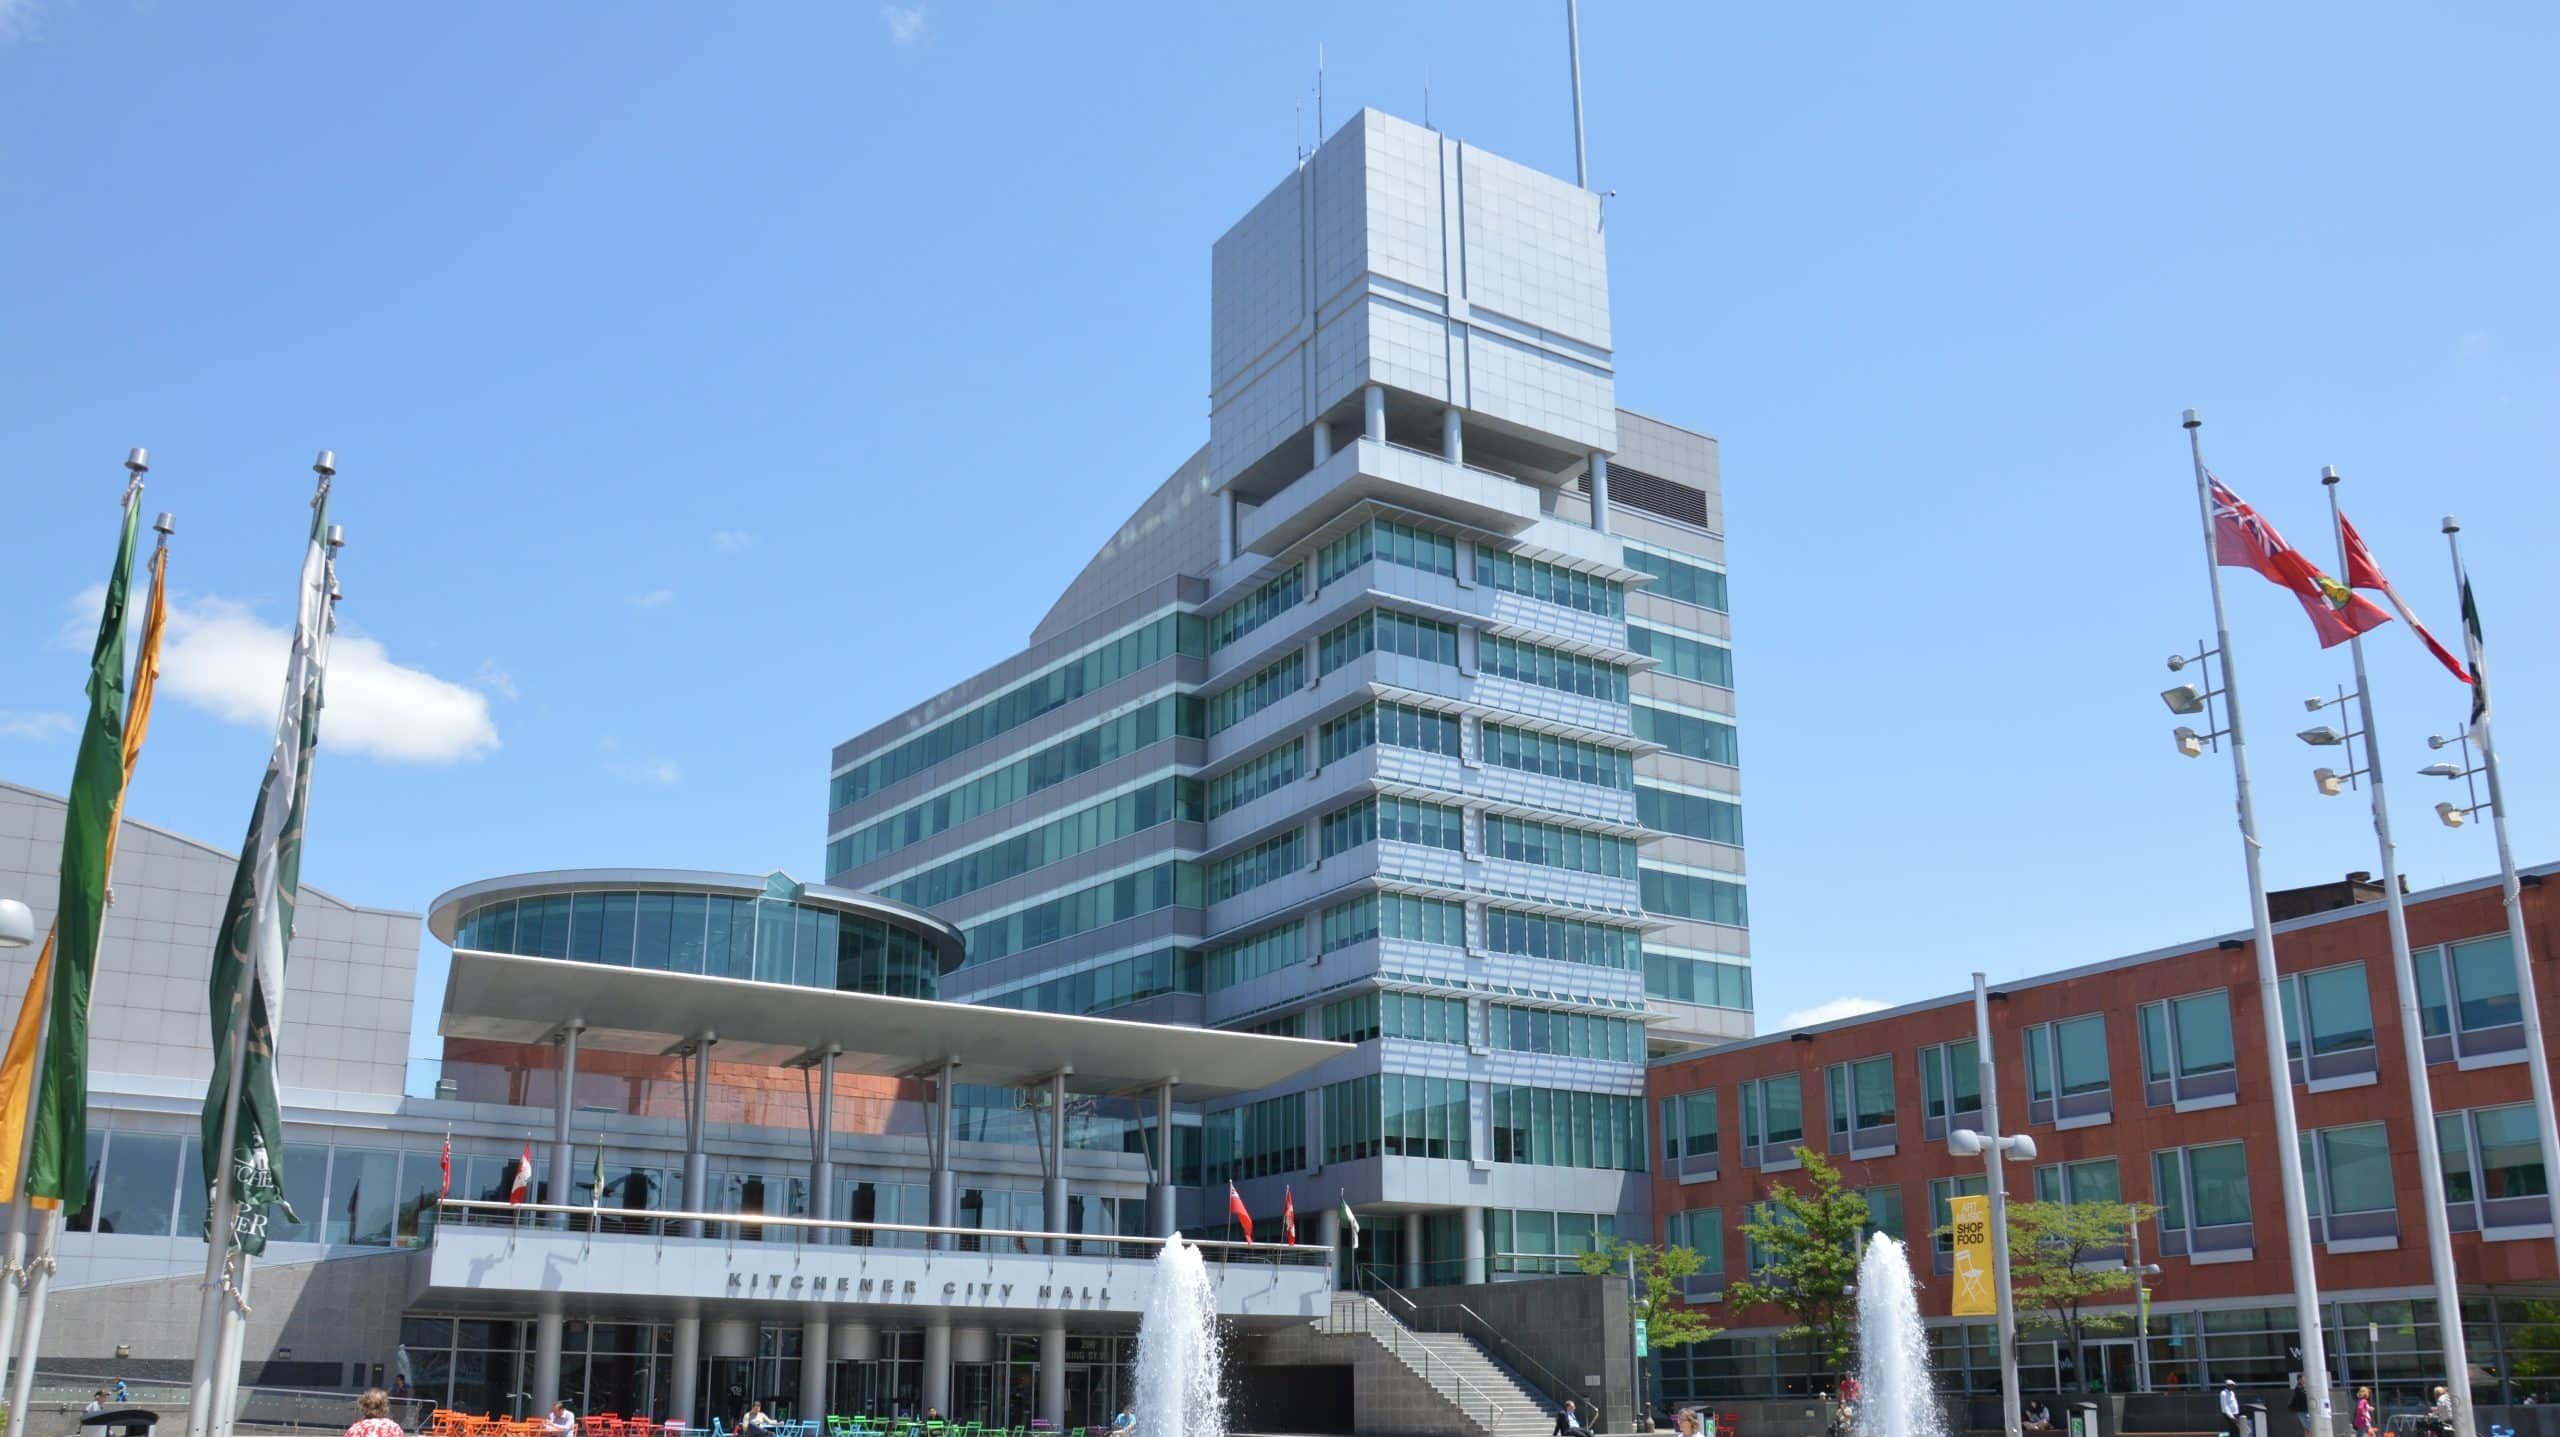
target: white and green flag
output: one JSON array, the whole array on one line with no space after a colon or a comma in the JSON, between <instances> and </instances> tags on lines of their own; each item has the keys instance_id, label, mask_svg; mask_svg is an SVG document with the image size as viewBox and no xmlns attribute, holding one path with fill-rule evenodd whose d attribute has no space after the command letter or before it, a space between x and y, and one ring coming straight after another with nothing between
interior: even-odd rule
<instances>
[{"instance_id":1,"label":"white and green flag","mask_svg":"<svg viewBox=\"0 0 2560 1437\"><path fill-rule=\"evenodd\" d=\"M297 612L274 743L241 853L212 964L210 987L214 1069L201 1124L206 1184L216 1198L207 1214L222 1206L217 1182L228 1181L235 1205L230 1242L250 1255L264 1251L268 1208L279 1205L295 1217L281 1186L284 1169L275 1044L282 1027L286 956L294 920L303 830L331 631L326 486L313 499L311 529L300 572ZM227 1151L223 1142L235 1030L245 1022L237 1111Z\"/></svg>"}]
</instances>

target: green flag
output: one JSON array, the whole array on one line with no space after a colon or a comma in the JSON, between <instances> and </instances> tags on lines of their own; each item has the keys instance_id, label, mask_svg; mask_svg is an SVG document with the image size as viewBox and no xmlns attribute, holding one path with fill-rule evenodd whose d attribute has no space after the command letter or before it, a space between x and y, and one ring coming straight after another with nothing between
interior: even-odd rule
<instances>
[{"instance_id":1,"label":"green flag","mask_svg":"<svg viewBox=\"0 0 2560 1437\"><path fill-rule=\"evenodd\" d=\"M1346 1197L1341 1200L1340 1213L1343 1228L1347 1236L1347 1240L1356 1246L1360 1231L1360 1224Z\"/></svg>"},{"instance_id":2,"label":"green flag","mask_svg":"<svg viewBox=\"0 0 2560 1437\"><path fill-rule=\"evenodd\" d=\"M228 1151L227 1177L236 1206L231 1241L250 1255L264 1251L268 1208L282 1205L289 1219L299 1221L282 1189L283 1151L274 1042L281 1029L285 958L293 926L304 823L330 633L325 486L313 502L312 525L300 576L298 609L275 741L239 860L213 959L210 988L214 1067L201 1127L207 1189L225 1179L223 1134L235 1025L244 1022L239 1104Z\"/></svg>"},{"instance_id":3,"label":"green flag","mask_svg":"<svg viewBox=\"0 0 2560 1437\"><path fill-rule=\"evenodd\" d=\"M61 861L48 1045L37 1100L32 1156L26 1186L30 1195L58 1200L66 1213L78 1213L85 1204L87 1088L90 1001L102 925L115 814L124 782L123 741L126 716L125 641L128 592L140 511L138 485L127 493L117 552L109 578L87 684L89 701L67 802Z\"/></svg>"}]
</instances>

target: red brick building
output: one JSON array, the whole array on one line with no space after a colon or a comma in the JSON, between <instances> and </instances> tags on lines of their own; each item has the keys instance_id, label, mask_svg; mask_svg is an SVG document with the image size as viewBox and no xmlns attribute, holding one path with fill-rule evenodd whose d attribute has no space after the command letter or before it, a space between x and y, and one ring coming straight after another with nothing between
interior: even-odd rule
<instances>
[{"instance_id":1,"label":"red brick building","mask_svg":"<svg viewBox=\"0 0 2560 1437\"><path fill-rule=\"evenodd\" d=\"M2244 1386L2282 1386L2293 1314L2274 1118L2253 953L2245 932L2024 979L2003 978L1988 958L2001 1127L2034 1137L2032 1173L2009 1169L2011 1200L2123 1200L2161 1209L2137 1231L2141 1261L2157 1263L2144 1343L2131 1320L2072 1354L2030 1330L2020 1350L2028 1390L2183 1388L2234 1378ZM1969 991L1818 1027L1772 1033L1652 1068L1656 1240L1697 1248L1708 1264L1689 1294L1728 1331L1710 1342L1662 1353L1664 1392L1677 1401L1802 1393L1822 1381L1822 1364L1773 1333L1786 1319L1771 1308L1731 1310L1721 1294L1753 1261L1740 1224L1774 1183L1792 1182L1798 1143L1825 1154L1868 1199L1875 1226L1909 1242L1941 1379L1951 1388L1997 1389L1996 1348L1989 1320L1949 1318L1948 1260L1933 1237L1950 1194L1982 1191L1982 1163L1947 1153L1948 1128L1982 1128ZM2397 1000L2380 889L2356 874L2347 882L2275 895L2278 961L2333 1380L2405 1402L2442 1375ZM2560 1264L2555 1264L2548 1177L2531 1106L2521 1010L2498 885L2493 877L2411 895L2407 908L2476 1389L2482 1402L2560 1399ZM2558 865L2528 873L2522 894L2545 1036L2560 1027L2560 896L2544 880Z\"/></svg>"}]
</instances>

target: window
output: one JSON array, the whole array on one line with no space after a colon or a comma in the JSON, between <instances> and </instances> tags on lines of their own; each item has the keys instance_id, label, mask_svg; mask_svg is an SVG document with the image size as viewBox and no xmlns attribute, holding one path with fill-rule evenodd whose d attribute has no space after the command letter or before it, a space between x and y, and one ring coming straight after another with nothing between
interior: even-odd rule
<instances>
[{"instance_id":1,"label":"window","mask_svg":"<svg viewBox=\"0 0 2560 1437\"><path fill-rule=\"evenodd\" d=\"M2293 1082L2318 1086L2342 1086L2369 1081L2377 1070L2374 1032L2365 965L2360 962L2286 976L2280 980L2281 1012Z\"/></svg>"},{"instance_id":2,"label":"window","mask_svg":"<svg viewBox=\"0 0 2560 1437\"><path fill-rule=\"evenodd\" d=\"M1748 926L1747 891L1743 884L1728 877L1690 870L1642 867L1639 873L1642 905L1647 912L1689 918L1736 927Z\"/></svg>"},{"instance_id":3,"label":"window","mask_svg":"<svg viewBox=\"0 0 2560 1437\"><path fill-rule=\"evenodd\" d=\"M1716 1174L1719 1135L1716 1090L1705 1089L1664 1099L1660 1107L1664 1166L1683 1181L1713 1178Z\"/></svg>"},{"instance_id":4,"label":"window","mask_svg":"<svg viewBox=\"0 0 2560 1437\"><path fill-rule=\"evenodd\" d=\"M1170 821L1198 821L1202 815L1202 787L1193 779L1165 778L1014 834L880 888L882 896L923 907L938 905ZM700 971L704 900L699 896L640 895L638 967L664 969L670 966L670 917L679 950L673 955L676 971ZM833 952L839 945L835 916L801 908L799 921L818 926L816 951Z\"/></svg>"},{"instance_id":5,"label":"window","mask_svg":"<svg viewBox=\"0 0 2560 1437\"><path fill-rule=\"evenodd\" d=\"M1643 1025L1638 1021L1592 1014L1525 1008L1498 1004L1488 1007L1488 1044L1497 1050L1533 1052L1625 1063L1642 1062L1644 1054Z\"/></svg>"},{"instance_id":6,"label":"window","mask_svg":"<svg viewBox=\"0 0 2560 1437\"><path fill-rule=\"evenodd\" d=\"M1329 764L1376 743L1451 756L1460 752L1459 721L1455 715L1432 712L1402 704L1378 703L1353 710L1326 722L1319 732L1320 763Z\"/></svg>"},{"instance_id":7,"label":"window","mask_svg":"<svg viewBox=\"0 0 2560 1437\"><path fill-rule=\"evenodd\" d=\"M2501 1231L2548 1223L2552 1217L2547 1172L2530 1103L2439 1114L2437 1118L2440 1155L2450 1227L2458 1231L2481 1231L2495 1238Z\"/></svg>"},{"instance_id":8,"label":"window","mask_svg":"<svg viewBox=\"0 0 2560 1437\"><path fill-rule=\"evenodd\" d=\"M1322 1011L1320 1034L1329 1040L1355 1043L1383 1037L1462 1045L1467 1039L1466 999L1396 992L1374 992L1328 1003Z\"/></svg>"},{"instance_id":9,"label":"window","mask_svg":"<svg viewBox=\"0 0 2560 1437\"><path fill-rule=\"evenodd\" d=\"M1954 1119L1959 1124L1969 1116L1978 1119L1981 1108L1978 1050L1976 1040L1968 1039L1925 1047L1919 1051L1924 1093L1924 1136L1933 1140L1944 1137Z\"/></svg>"},{"instance_id":10,"label":"window","mask_svg":"<svg viewBox=\"0 0 2560 1437\"><path fill-rule=\"evenodd\" d=\"M2112 1157L2044 1166L2034 1169L2036 1201L2062 1204L2121 1201L2118 1160Z\"/></svg>"},{"instance_id":11,"label":"window","mask_svg":"<svg viewBox=\"0 0 2560 1437\"><path fill-rule=\"evenodd\" d=\"M1368 610L1322 635L1319 641L1319 676L1328 675L1372 651L1391 653L1454 667L1457 662L1457 631L1453 625L1406 615L1390 610Z\"/></svg>"},{"instance_id":12,"label":"window","mask_svg":"<svg viewBox=\"0 0 2560 1437\"><path fill-rule=\"evenodd\" d=\"M1578 1272L1580 1254L1607 1248L1617 1238L1614 1214L1600 1214L1490 1208L1486 1209L1487 1249L1494 1273L1566 1274Z\"/></svg>"},{"instance_id":13,"label":"window","mask_svg":"<svg viewBox=\"0 0 2560 1437\"><path fill-rule=\"evenodd\" d=\"M1738 733L1732 721L1712 716L1639 703L1631 706L1633 730L1639 739L1662 745L1666 750L1681 756L1728 766L1738 765Z\"/></svg>"},{"instance_id":14,"label":"window","mask_svg":"<svg viewBox=\"0 0 2560 1437\"><path fill-rule=\"evenodd\" d=\"M1203 1184L1208 1185L1296 1172L1306 1167L1305 1093L1291 1093L1204 1115L1202 1120Z\"/></svg>"},{"instance_id":15,"label":"window","mask_svg":"<svg viewBox=\"0 0 2560 1437\"><path fill-rule=\"evenodd\" d=\"M1751 969L1745 964L1661 949L1646 949L1643 954L1647 996L1674 1001L1748 1011L1753 1008Z\"/></svg>"},{"instance_id":16,"label":"window","mask_svg":"<svg viewBox=\"0 0 2560 1437\"><path fill-rule=\"evenodd\" d=\"M1304 961L1307 956L1302 921L1293 922L1209 949L1204 960L1204 987L1211 993Z\"/></svg>"},{"instance_id":17,"label":"window","mask_svg":"<svg viewBox=\"0 0 2560 1437\"><path fill-rule=\"evenodd\" d=\"M1653 575L1654 582L1646 592L1721 613L1728 611L1727 575L1721 570L1705 568L1696 563L1630 545L1623 550L1626 566Z\"/></svg>"},{"instance_id":18,"label":"window","mask_svg":"<svg viewBox=\"0 0 2560 1437\"><path fill-rule=\"evenodd\" d=\"M1293 828L1242 853L1208 866L1205 899L1212 903L1224 901L1296 871L1304 866L1304 830Z\"/></svg>"},{"instance_id":19,"label":"window","mask_svg":"<svg viewBox=\"0 0 2560 1437\"><path fill-rule=\"evenodd\" d=\"M1628 699L1627 670L1622 666L1486 633L1479 638L1478 657L1484 674L1623 705Z\"/></svg>"},{"instance_id":20,"label":"window","mask_svg":"<svg viewBox=\"0 0 2560 1437\"><path fill-rule=\"evenodd\" d=\"M983 992L971 1000L982 1005L1077 1015L1096 1013L1170 992L1198 994L1204 991L1202 952L1196 949L1165 948L1074 972Z\"/></svg>"},{"instance_id":21,"label":"window","mask_svg":"<svg viewBox=\"0 0 2560 1437\"><path fill-rule=\"evenodd\" d=\"M1681 1282L1681 1296L1685 1301L1698 1302L1713 1300L1721 1295L1724 1285L1723 1261L1724 1235L1720 1208L1703 1208L1667 1214L1664 1219L1663 1241L1666 1247L1687 1247L1701 1258L1699 1272Z\"/></svg>"},{"instance_id":22,"label":"window","mask_svg":"<svg viewBox=\"0 0 2560 1437\"><path fill-rule=\"evenodd\" d=\"M2522 1014L2512 949L2504 933L2412 953L2428 1057L2431 1062L2483 1059L2503 1061L2523 1061Z\"/></svg>"},{"instance_id":23,"label":"window","mask_svg":"<svg viewBox=\"0 0 2560 1437\"><path fill-rule=\"evenodd\" d=\"M1201 900L1198 868L1189 862L1169 862L1017 909L1009 914L972 925L964 931L969 964L983 963L1166 907L1195 905ZM896 946L903 936L911 944L912 936L890 928L892 970L899 962Z\"/></svg>"},{"instance_id":24,"label":"window","mask_svg":"<svg viewBox=\"0 0 2560 1437\"><path fill-rule=\"evenodd\" d=\"M1690 635L1630 623L1628 630L1628 648L1657 660L1659 672L1670 677L1698 682L1729 689L1733 687L1732 649L1703 635Z\"/></svg>"},{"instance_id":25,"label":"window","mask_svg":"<svg viewBox=\"0 0 2560 1437\"><path fill-rule=\"evenodd\" d=\"M1899 1242L1904 1239L1903 1193L1898 1185L1864 1188L1860 1193L1868 1208L1868 1217L1859 1234L1858 1244L1861 1250L1873 1235L1881 1232Z\"/></svg>"},{"instance_id":26,"label":"window","mask_svg":"<svg viewBox=\"0 0 2560 1437\"><path fill-rule=\"evenodd\" d=\"M1462 847L1463 814L1461 809L1399 798L1367 799L1326 814L1321 822L1321 854L1325 859L1376 841L1416 844L1456 851Z\"/></svg>"},{"instance_id":27,"label":"window","mask_svg":"<svg viewBox=\"0 0 2560 1437\"><path fill-rule=\"evenodd\" d=\"M1803 1142L1801 1075L1783 1074L1740 1083L1739 1092L1742 1122L1743 1163L1747 1167L1779 1169L1796 1167L1792 1149Z\"/></svg>"},{"instance_id":28,"label":"window","mask_svg":"<svg viewBox=\"0 0 2560 1437\"><path fill-rule=\"evenodd\" d=\"M1880 1056L1832 1066L1825 1071L1831 1108L1831 1151L1865 1155L1874 1150L1892 1151L1894 1136L1894 1074L1890 1056Z\"/></svg>"},{"instance_id":29,"label":"window","mask_svg":"<svg viewBox=\"0 0 2560 1437\"><path fill-rule=\"evenodd\" d=\"M1294 782L1302 774L1304 739L1294 739L1209 782L1206 791L1206 817L1216 818Z\"/></svg>"},{"instance_id":30,"label":"window","mask_svg":"<svg viewBox=\"0 0 2560 1437\"><path fill-rule=\"evenodd\" d=\"M1317 556L1318 585L1329 584L1373 559L1450 577L1456 576L1456 540L1391 520L1373 519L1328 542Z\"/></svg>"},{"instance_id":31,"label":"window","mask_svg":"<svg viewBox=\"0 0 2560 1437\"><path fill-rule=\"evenodd\" d=\"M1496 1085L1490 1092L1494 1162L1616 1170L1642 1171L1647 1167L1643 1105L1638 1097L1582 1091Z\"/></svg>"},{"instance_id":32,"label":"window","mask_svg":"<svg viewBox=\"0 0 2560 1437\"><path fill-rule=\"evenodd\" d=\"M2332 1250L2354 1250L2357 1243L2381 1246L2397 1243L2396 1193L2390 1176L2387 1133L2382 1122L2305 1131L2300 1134L2300 1160L2306 1205L2313 1220L2312 1239L2329 1244Z\"/></svg>"},{"instance_id":33,"label":"window","mask_svg":"<svg viewBox=\"0 0 2560 1437\"><path fill-rule=\"evenodd\" d=\"M1322 915L1321 951L1327 954L1358 943L1382 937L1452 947L1464 947L1465 935L1464 904L1401 894L1365 896L1330 908Z\"/></svg>"},{"instance_id":34,"label":"window","mask_svg":"<svg viewBox=\"0 0 2560 1437\"><path fill-rule=\"evenodd\" d=\"M1636 847L1632 840L1489 813L1483 818L1484 848L1488 857L1619 878L1634 877L1636 868Z\"/></svg>"},{"instance_id":35,"label":"window","mask_svg":"<svg viewBox=\"0 0 2560 1437\"><path fill-rule=\"evenodd\" d=\"M2076 1127L2105 1122L2112 1116L2112 1093L2106 1025L2103 1014L2091 1014L2025 1028L2023 1037L2030 1122Z\"/></svg>"},{"instance_id":36,"label":"window","mask_svg":"<svg viewBox=\"0 0 2560 1437\"><path fill-rule=\"evenodd\" d=\"M1623 587L1617 582L1479 545L1477 552L1477 581L1487 587L1522 595L1561 606L1614 618L1623 614Z\"/></svg>"},{"instance_id":37,"label":"window","mask_svg":"<svg viewBox=\"0 0 2560 1437\"><path fill-rule=\"evenodd\" d=\"M1633 784L1634 758L1625 752L1588 743L1487 722L1481 729L1483 762L1494 766L1535 773L1590 785L1626 790Z\"/></svg>"},{"instance_id":38,"label":"window","mask_svg":"<svg viewBox=\"0 0 2560 1437\"><path fill-rule=\"evenodd\" d=\"M1464 1079L1427 1078L1415 1075L1388 1073L1338 1086L1374 1085L1379 1107L1378 1127L1380 1150L1387 1156L1467 1159L1470 1155L1468 1085ZM1354 1115L1355 1124L1365 1122L1365 1115Z\"/></svg>"},{"instance_id":39,"label":"window","mask_svg":"<svg viewBox=\"0 0 2560 1437\"><path fill-rule=\"evenodd\" d=\"M1639 821L1648 829L1737 846L1742 843L1741 806L1730 797L1692 790L1643 785L1636 787Z\"/></svg>"},{"instance_id":40,"label":"window","mask_svg":"<svg viewBox=\"0 0 2560 1437\"><path fill-rule=\"evenodd\" d=\"M2155 1195L2162 1254L2217 1259L2254 1251L2247 1171L2243 1144L2236 1142L2163 1150L2153 1153Z\"/></svg>"},{"instance_id":41,"label":"window","mask_svg":"<svg viewBox=\"0 0 2560 1437\"><path fill-rule=\"evenodd\" d=\"M2139 1011L2148 1104L2227 1106L2236 1094L2236 1069L2227 990L2217 990L2141 1005Z\"/></svg>"},{"instance_id":42,"label":"window","mask_svg":"<svg viewBox=\"0 0 2560 1437\"><path fill-rule=\"evenodd\" d=\"M1247 597L1211 616L1208 622L1208 649L1214 653L1244 637L1296 604L1303 598L1305 571L1303 564L1292 564L1285 572L1267 582Z\"/></svg>"},{"instance_id":43,"label":"window","mask_svg":"<svg viewBox=\"0 0 2560 1437\"><path fill-rule=\"evenodd\" d=\"M105 1169L95 1189L92 1210L83 1214L95 1232L153 1236L170 1235L175 1199L181 1177L180 1163L187 1145L181 1136L119 1130L110 1134ZM200 1158L196 1169L182 1176L189 1189L202 1186ZM191 1230L177 1236L195 1239L199 1234Z\"/></svg>"},{"instance_id":44,"label":"window","mask_svg":"<svg viewBox=\"0 0 2560 1437\"><path fill-rule=\"evenodd\" d=\"M1380 1076L1372 1075L1324 1086L1322 1093L1323 1153L1326 1164L1377 1157L1382 1149Z\"/></svg>"},{"instance_id":45,"label":"window","mask_svg":"<svg viewBox=\"0 0 2560 1437\"><path fill-rule=\"evenodd\" d=\"M1251 676L1207 699L1205 709L1207 733L1218 734L1304 687L1304 651L1295 649Z\"/></svg>"},{"instance_id":46,"label":"window","mask_svg":"<svg viewBox=\"0 0 2560 1437\"><path fill-rule=\"evenodd\" d=\"M1552 918L1497 908L1486 908L1486 947L1494 952L1628 970L1636 969L1641 962L1640 934L1634 929L1569 919Z\"/></svg>"}]
</instances>

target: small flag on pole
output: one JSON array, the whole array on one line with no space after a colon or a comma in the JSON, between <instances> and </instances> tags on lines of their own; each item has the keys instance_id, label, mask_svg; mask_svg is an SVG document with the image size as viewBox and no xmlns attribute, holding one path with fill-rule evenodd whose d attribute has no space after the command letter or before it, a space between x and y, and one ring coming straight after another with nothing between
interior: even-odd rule
<instances>
[{"instance_id":1,"label":"small flag on pole","mask_svg":"<svg viewBox=\"0 0 2560 1437\"><path fill-rule=\"evenodd\" d=\"M517 1168L511 1178L508 1201L512 1204L522 1205L529 1199L532 1162L530 1142L528 1137Z\"/></svg>"},{"instance_id":2,"label":"small flag on pole","mask_svg":"<svg viewBox=\"0 0 2560 1437\"><path fill-rule=\"evenodd\" d=\"M1345 1195L1341 1200L1340 1213L1343 1228L1352 1244L1356 1246L1362 1226Z\"/></svg>"},{"instance_id":3,"label":"small flag on pole","mask_svg":"<svg viewBox=\"0 0 2560 1437\"><path fill-rule=\"evenodd\" d=\"M450 1133L449 1130L444 1139L440 1157L440 1174L439 1201L449 1198L451 1189L452 1159Z\"/></svg>"},{"instance_id":4,"label":"small flag on pole","mask_svg":"<svg viewBox=\"0 0 2560 1437\"><path fill-rule=\"evenodd\" d=\"M2399 616L2432 655L2458 680L2467 684L2471 682L2471 676L2460 661L2421 623L2407 603L2381 572L2369 549L2350 521L2341 512L2339 523L2347 554L2347 583L2353 589L2384 593Z\"/></svg>"},{"instance_id":5,"label":"small flag on pole","mask_svg":"<svg viewBox=\"0 0 2560 1437\"><path fill-rule=\"evenodd\" d=\"M2278 533L2269 522L2217 478L2208 474L2218 565L2248 568L2296 596L2314 625L2322 647L2332 647L2391 620L2381 608L2322 571Z\"/></svg>"},{"instance_id":6,"label":"small flag on pole","mask_svg":"<svg viewBox=\"0 0 2560 1437\"><path fill-rule=\"evenodd\" d=\"M1294 1201L1293 1194L1288 1186L1284 1185L1284 1202L1282 1234L1284 1244L1294 1246L1296 1241Z\"/></svg>"},{"instance_id":7,"label":"small flag on pole","mask_svg":"<svg viewBox=\"0 0 2560 1437\"><path fill-rule=\"evenodd\" d=\"M1229 1211L1232 1218L1242 1228L1244 1242L1249 1243L1253 1241L1253 1225L1250 1213L1231 1180L1229 1187Z\"/></svg>"},{"instance_id":8,"label":"small flag on pole","mask_svg":"<svg viewBox=\"0 0 2560 1437\"><path fill-rule=\"evenodd\" d=\"M2461 598L2461 610L2470 680L2473 692L2470 725L2475 738L2481 736L2489 717L2490 700L2486 684L2484 643L2473 589L2456 554L2457 577Z\"/></svg>"}]
</instances>

